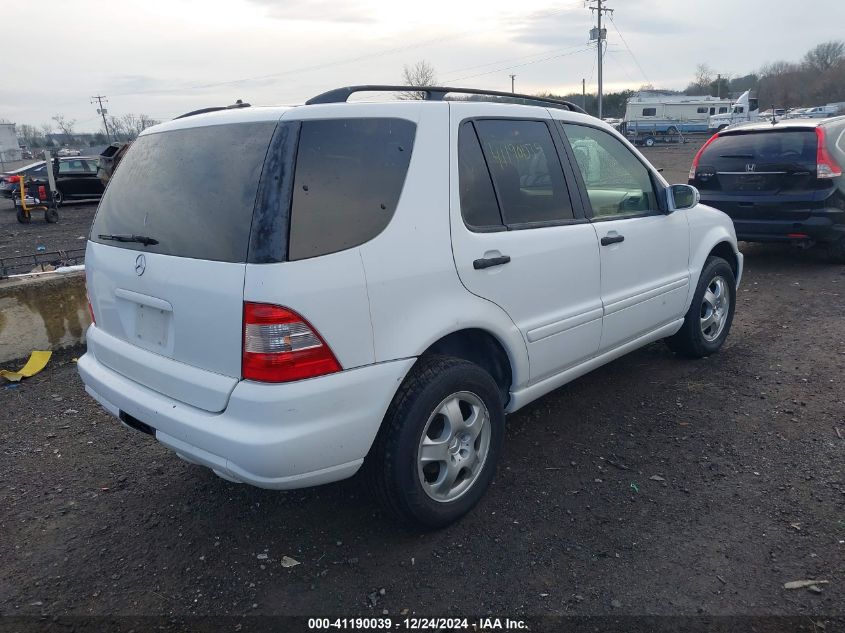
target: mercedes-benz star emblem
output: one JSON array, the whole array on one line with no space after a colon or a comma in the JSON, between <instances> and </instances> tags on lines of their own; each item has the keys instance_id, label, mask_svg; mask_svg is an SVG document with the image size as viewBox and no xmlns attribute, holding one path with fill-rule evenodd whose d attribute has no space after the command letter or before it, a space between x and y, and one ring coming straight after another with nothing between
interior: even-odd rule
<instances>
[{"instance_id":1,"label":"mercedes-benz star emblem","mask_svg":"<svg viewBox=\"0 0 845 633\"><path fill-rule=\"evenodd\" d=\"M138 276L140 276L144 274L146 267L146 262L144 254L139 254L135 261L135 271Z\"/></svg>"}]
</instances>

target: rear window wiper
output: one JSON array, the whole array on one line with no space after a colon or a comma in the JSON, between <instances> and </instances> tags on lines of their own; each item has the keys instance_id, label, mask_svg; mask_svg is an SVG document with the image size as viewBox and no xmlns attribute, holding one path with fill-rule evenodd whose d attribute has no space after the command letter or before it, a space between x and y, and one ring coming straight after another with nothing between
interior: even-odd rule
<instances>
[{"instance_id":1,"label":"rear window wiper","mask_svg":"<svg viewBox=\"0 0 845 633\"><path fill-rule=\"evenodd\" d=\"M159 244L159 241L153 238L147 236L130 234L99 234L98 239L132 243L140 243L146 246Z\"/></svg>"}]
</instances>

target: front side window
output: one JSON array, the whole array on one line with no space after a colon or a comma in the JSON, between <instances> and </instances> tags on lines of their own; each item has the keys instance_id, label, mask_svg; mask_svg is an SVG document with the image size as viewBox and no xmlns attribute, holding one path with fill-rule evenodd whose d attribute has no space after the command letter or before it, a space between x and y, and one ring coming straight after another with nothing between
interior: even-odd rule
<instances>
[{"instance_id":1,"label":"front side window","mask_svg":"<svg viewBox=\"0 0 845 633\"><path fill-rule=\"evenodd\" d=\"M402 119L377 118L305 120L301 128L293 187L288 255L290 260L304 259L336 252L360 245L376 236L387 226L398 204L410 161L416 130L416 124Z\"/></svg>"},{"instance_id":2,"label":"front side window","mask_svg":"<svg viewBox=\"0 0 845 633\"><path fill-rule=\"evenodd\" d=\"M514 225L566 221L574 218L572 206L562 167L548 127L543 121L479 120L474 123L490 170L505 224Z\"/></svg>"},{"instance_id":3,"label":"front side window","mask_svg":"<svg viewBox=\"0 0 845 633\"><path fill-rule=\"evenodd\" d=\"M595 218L609 218L647 213L659 209L649 171L637 157L619 140L605 131L586 126L567 124L561 124L571 146L586 188Z\"/></svg>"}]
</instances>

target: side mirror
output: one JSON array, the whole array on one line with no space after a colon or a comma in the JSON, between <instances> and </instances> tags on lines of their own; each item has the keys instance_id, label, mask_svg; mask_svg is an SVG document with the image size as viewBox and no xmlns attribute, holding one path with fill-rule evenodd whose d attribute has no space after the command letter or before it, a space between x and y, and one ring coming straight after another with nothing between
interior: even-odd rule
<instances>
[{"instance_id":1,"label":"side mirror","mask_svg":"<svg viewBox=\"0 0 845 633\"><path fill-rule=\"evenodd\" d=\"M692 208L696 206L700 201L700 194L696 187L685 184L678 184L670 186L669 191L669 207L671 211Z\"/></svg>"}]
</instances>

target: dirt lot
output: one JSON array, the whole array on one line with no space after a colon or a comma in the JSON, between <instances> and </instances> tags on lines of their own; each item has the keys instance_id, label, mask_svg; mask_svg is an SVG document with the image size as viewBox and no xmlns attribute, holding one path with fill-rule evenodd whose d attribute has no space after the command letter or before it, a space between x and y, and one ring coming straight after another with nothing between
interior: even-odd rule
<instances>
[{"instance_id":1,"label":"dirt lot","mask_svg":"<svg viewBox=\"0 0 845 633\"><path fill-rule=\"evenodd\" d=\"M379 614L485 614L519 616L544 614L791 615L845 616L845 267L826 264L820 254L777 247L745 246L746 270L732 333L720 355L694 362L675 357L661 344L651 345L561 388L508 418L506 453L493 486L474 512L458 524L435 534L419 535L401 530L384 517L358 479L304 491L273 492L227 483L203 468L185 464L146 436L122 427L85 395L71 359L84 350L58 354L46 371L15 388L0 388L0 615ZM672 182L683 182L693 147L650 149L650 156ZM827 579L821 593L782 589L785 581ZM300 565L283 568L282 556L294 557Z\"/></svg>"}]
</instances>

